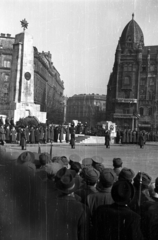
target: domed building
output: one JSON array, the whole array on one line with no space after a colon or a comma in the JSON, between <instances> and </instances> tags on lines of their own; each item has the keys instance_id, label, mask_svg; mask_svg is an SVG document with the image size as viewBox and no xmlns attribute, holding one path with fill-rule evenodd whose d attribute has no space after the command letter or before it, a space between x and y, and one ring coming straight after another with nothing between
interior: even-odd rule
<instances>
[{"instance_id":1,"label":"domed building","mask_svg":"<svg viewBox=\"0 0 158 240\"><path fill-rule=\"evenodd\" d=\"M110 75L109 81L107 87L106 115L106 120L115 122L119 129L143 129L148 131L153 130L158 130L158 114L157 116L158 109L157 105L158 101L158 82L157 78L158 68L158 46L144 46L144 38L143 33L140 27L134 19L134 14L132 14L132 19L125 27L122 33L117 46L115 56L115 60L112 73Z\"/></svg>"}]
</instances>

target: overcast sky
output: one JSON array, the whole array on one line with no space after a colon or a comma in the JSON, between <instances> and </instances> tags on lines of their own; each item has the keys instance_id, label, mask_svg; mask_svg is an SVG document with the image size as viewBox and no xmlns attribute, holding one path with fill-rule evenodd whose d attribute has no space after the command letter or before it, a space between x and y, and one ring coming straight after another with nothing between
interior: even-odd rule
<instances>
[{"instance_id":1,"label":"overcast sky","mask_svg":"<svg viewBox=\"0 0 158 240\"><path fill-rule=\"evenodd\" d=\"M132 13L136 14L134 18L141 28L144 34L145 45L158 45L158 0L62 0L1 0L0 9L0 33L10 33L14 36L22 31L20 21L25 18L28 22L28 32L33 36L34 44L39 51L50 51L52 55L52 61L60 74L61 78L64 82L65 89L64 94L69 97L75 94L86 93L106 94L109 76L113 66L116 47L120 36L125 26L132 18Z\"/></svg>"}]
</instances>

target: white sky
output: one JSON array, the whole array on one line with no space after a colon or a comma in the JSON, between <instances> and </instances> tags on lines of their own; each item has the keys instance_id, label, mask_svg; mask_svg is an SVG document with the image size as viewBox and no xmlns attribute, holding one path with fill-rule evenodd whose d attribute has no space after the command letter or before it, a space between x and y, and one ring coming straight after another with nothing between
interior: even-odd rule
<instances>
[{"instance_id":1,"label":"white sky","mask_svg":"<svg viewBox=\"0 0 158 240\"><path fill-rule=\"evenodd\" d=\"M91 93L106 94L106 88L113 65L115 52L118 41L125 26L132 18L132 13L135 13L135 19L141 28L144 34L145 45L158 45L158 0L62 0L0 0L0 7L1 11L0 16L0 33L10 33L14 36L22 31L20 21L25 18L28 22L28 32L33 36L34 44L39 51L50 51L52 55L52 61L60 74L61 78L64 82L65 89L64 94L69 97L75 94L86 93Z\"/></svg>"}]
</instances>

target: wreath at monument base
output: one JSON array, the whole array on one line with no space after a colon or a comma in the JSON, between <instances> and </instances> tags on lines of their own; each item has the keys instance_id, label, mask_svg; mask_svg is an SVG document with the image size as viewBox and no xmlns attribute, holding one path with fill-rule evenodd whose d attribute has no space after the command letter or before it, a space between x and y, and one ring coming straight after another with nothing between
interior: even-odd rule
<instances>
[{"instance_id":1,"label":"wreath at monument base","mask_svg":"<svg viewBox=\"0 0 158 240\"><path fill-rule=\"evenodd\" d=\"M36 117L32 116L29 116L25 118L20 118L18 122L17 121L17 126L20 127L25 128L26 126L33 127L31 126L36 127L40 124L40 123Z\"/></svg>"}]
</instances>

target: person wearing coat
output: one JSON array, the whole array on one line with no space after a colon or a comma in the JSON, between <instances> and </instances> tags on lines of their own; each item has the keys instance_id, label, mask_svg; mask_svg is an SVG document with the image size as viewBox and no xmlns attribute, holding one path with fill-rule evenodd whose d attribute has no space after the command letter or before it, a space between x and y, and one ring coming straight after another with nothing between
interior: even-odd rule
<instances>
[{"instance_id":1,"label":"person wearing coat","mask_svg":"<svg viewBox=\"0 0 158 240\"><path fill-rule=\"evenodd\" d=\"M57 125L54 129L54 142L58 142L58 127Z\"/></svg>"},{"instance_id":2,"label":"person wearing coat","mask_svg":"<svg viewBox=\"0 0 158 240\"><path fill-rule=\"evenodd\" d=\"M10 131L10 142L12 143L16 143L17 137L17 133L15 129L15 127L12 127Z\"/></svg>"},{"instance_id":3,"label":"person wearing coat","mask_svg":"<svg viewBox=\"0 0 158 240\"><path fill-rule=\"evenodd\" d=\"M139 137L139 144L140 148L143 148L144 146L144 137L143 132L140 132Z\"/></svg>"},{"instance_id":4,"label":"person wearing coat","mask_svg":"<svg viewBox=\"0 0 158 240\"><path fill-rule=\"evenodd\" d=\"M67 144L69 141L69 126L67 125L65 129L66 133L66 140L65 138Z\"/></svg>"},{"instance_id":5,"label":"person wearing coat","mask_svg":"<svg viewBox=\"0 0 158 240\"><path fill-rule=\"evenodd\" d=\"M105 142L106 148L110 148L110 132L111 131L107 130L105 132Z\"/></svg>"},{"instance_id":6,"label":"person wearing coat","mask_svg":"<svg viewBox=\"0 0 158 240\"><path fill-rule=\"evenodd\" d=\"M30 131L27 125L25 129L26 137L26 142L29 143L30 141Z\"/></svg>"},{"instance_id":7,"label":"person wearing coat","mask_svg":"<svg viewBox=\"0 0 158 240\"><path fill-rule=\"evenodd\" d=\"M105 205L99 206L95 212L92 219L93 227L93 240L114 240L118 239L123 240L142 240L144 239L140 229L140 220L141 220L140 216L129 208L128 205L133 198L134 196L134 188L132 184L128 181L125 181L121 180L114 183L111 192L112 197L114 201L114 202L111 206Z\"/></svg>"},{"instance_id":8,"label":"person wearing coat","mask_svg":"<svg viewBox=\"0 0 158 240\"><path fill-rule=\"evenodd\" d=\"M0 130L0 139L1 145L4 145L5 137L5 130L3 126L4 125L1 125Z\"/></svg>"},{"instance_id":9,"label":"person wearing coat","mask_svg":"<svg viewBox=\"0 0 158 240\"><path fill-rule=\"evenodd\" d=\"M43 140L46 145L47 141L47 125L44 129L44 136Z\"/></svg>"},{"instance_id":10,"label":"person wearing coat","mask_svg":"<svg viewBox=\"0 0 158 240\"><path fill-rule=\"evenodd\" d=\"M63 140L63 127L62 124L59 128L59 138L61 144Z\"/></svg>"},{"instance_id":11,"label":"person wearing coat","mask_svg":"<svg viewBox=\"0 0 158 240\"><path fill-rule=\"evenodd\" d=\"M21 140L21 134L22 130L20 126L17 130L17 140L19 144Z\"/></svg>"},{"instance_id":12,"label":"person wearing coat","mask_svg":"<svg viewBox=\"0 0 158 240\"><path fill-rule=\"evenodd\" d=\"M36 127L35 132L35 143L39 143L40 139L40 132L38 127Z\"/></svg>"},{"instance_id":13,"label":"person wearing coat","mask_svg":"<svg viewBox=\"0 0 158 240\"><path fill-rule=\"evenodd\" d=\"M50 124L47 128L47 141L49 144L50 140Z\"/></svg>"},{"instance_id":14,"label":"person wearing coat","mask_svg":"<svg viewBox=\"0 0 158 240\"><path fill-rule=\"evenodd\" d=\"M20 143L22 150L26 150L26 134L25 129L22 129L21 136L21 142Z\"/></svg>"},{"instance_id":15,"label":"person wearing coat","mask_svg":"<svg viewBox=\"0 0 158 240\"><path fill-rule=\"evenodd\" d=\"M5 134L6 142L9 143L10 141L10 129L9 125L7 125L5 130L6 136Z\"/></svg>"},{"instance_id":16,"label":"person wearing coat","mask_svg":"<svg viewBox=\"0 0 158 240\"><path fill-rule=\"evenodd\" d=\"M75 149L75 128L73 122L71 125L70 131L71 137L70 144L72 149Z\"/></svg>"},{"instance_id":17,"label":"person wearing coat","mask_svg":"<svg viewBox=\"0 0 158 240\"><path fill-rule=\"evenodd\" d=\"M33 143L31 144L35 143L35 132L34 127L31 127L30 132L30 143ZM25 132L25 134L26 134L26 133Z\"/></svg>"},{"instance_id":18,"label":"person wearing coat","mask_svg":"<svg viewBox=\"0 0 158 240\"><path fill-rule=\"evenodd\" d=\"M54 127L53 124L50 128L50 142L54 142Z\"/></svg>"},{"instance_id":19,"label":"person wearing coat","mask_svg":"<svg viewBox=\"0 0 158 240\"><path fill-rule=\"evenodd\" d=\"M44 131L42 125L39 130L40 130L40 143L43 143L44 135Z\"/></svg>"}]
</instances>

